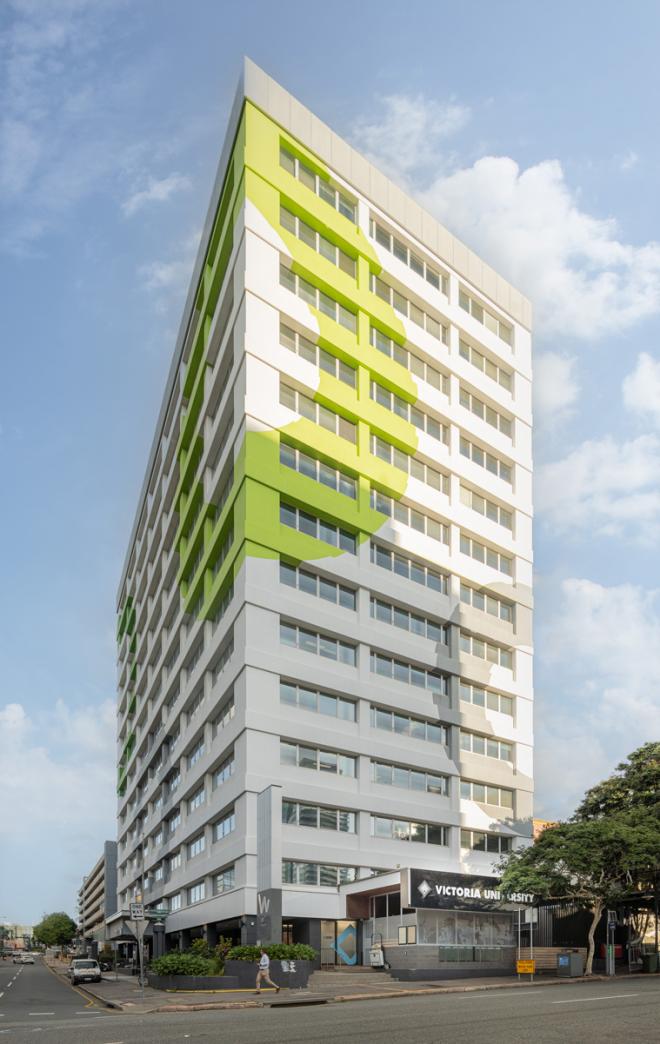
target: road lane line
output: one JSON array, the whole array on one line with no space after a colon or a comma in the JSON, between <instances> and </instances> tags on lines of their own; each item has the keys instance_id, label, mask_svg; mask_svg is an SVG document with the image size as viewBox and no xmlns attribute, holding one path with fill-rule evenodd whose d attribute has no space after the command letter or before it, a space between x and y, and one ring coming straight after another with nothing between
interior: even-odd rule
<instances>
[{"instance_id":1,"label":"road lane line","mask_svg":"<svg viewBox=\"0 0 660 1044\"><path fill-rule=\"evenodd\" d=\"M52 1012L29 1012L28 1015L31 1016L46 1016L53 1015L56 1013Z\"/></svg>"},{"instance_id":2,"label":"road lane line","mask_svg":"<svg viewBox=\"0 0 660 1044\"><path fill-rule=\"evenodd\" d=\"M636 993L631 993L629 994L611 995L601 996L597 996L586 998L577 998L568 1000L554 1001L553 1004L564 1004L590 1002L599 1002L603 1000L618 999L624 999L630 997L636 997L640 995Z\"/></svg>"}]
</instances>

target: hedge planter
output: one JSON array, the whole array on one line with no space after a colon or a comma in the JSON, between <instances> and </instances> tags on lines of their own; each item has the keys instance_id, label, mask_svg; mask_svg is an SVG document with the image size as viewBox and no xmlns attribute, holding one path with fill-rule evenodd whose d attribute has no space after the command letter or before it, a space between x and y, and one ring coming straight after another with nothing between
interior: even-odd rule
<instances>
[{"instance_id":1,"label":"hedge planter","mask_svg":"<svg viewBox=\"0 0 660 1044\"><path fill-rule=\"evenodd\" d=\"M238 977L229 975L215 976L169 975L159 975L149 972L147 977L149 986L161 990L196 991L223 990L231 990L240 988Z\"/></svg>"},{"instance_id":2,"label":"hedge planter","mask_svg":"<svg viewBox=\"0 0 660 1044\"><path fill-rule=\"evenodd\" d=\"M270 958L270 977L275 984L285 988L303 988L307 986L309 977L314 969L314 962L309 960L282 960ZM239 988L254 987L258 968L257 962L253 962L228 959L225 963L225 975L239 980Z\"/></svg>"}]
</instances>

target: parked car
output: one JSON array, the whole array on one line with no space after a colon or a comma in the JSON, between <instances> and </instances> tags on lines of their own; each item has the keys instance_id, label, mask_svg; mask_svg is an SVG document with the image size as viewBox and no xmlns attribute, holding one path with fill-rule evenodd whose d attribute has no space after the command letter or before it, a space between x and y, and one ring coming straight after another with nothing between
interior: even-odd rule
<instances>
[{"instance_id":1,"label":"parked car","mask_svg":"<svg viewBox=\"0 0 660 1044\"><path fill-rule=\"evenodd\" d=\"M17 964L23 963L22 962L22 956L23 956L21 952L16 952L16 950L13 954L12 959L12 963Z\"/></svg>"},{"instance_id":2,"label":"parked car","mask_svg":"<svg viewBox=\"0 0 660 1044\"><path fill-rule=\"evenodd\" d=\"M102 977L100 967L97 961L92 959L76 959L72 961L67 973L71 981L72 985L82 982L100 982Z\"/></svg>"}]
</instances>

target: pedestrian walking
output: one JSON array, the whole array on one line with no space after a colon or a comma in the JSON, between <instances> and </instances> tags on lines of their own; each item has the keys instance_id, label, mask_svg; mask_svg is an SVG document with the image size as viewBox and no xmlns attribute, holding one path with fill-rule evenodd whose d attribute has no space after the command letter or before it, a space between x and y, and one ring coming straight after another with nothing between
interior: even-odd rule
<instances>
[{"instance_id":1,"label":"pedestrian walking","mask_svg":"<svg viewBox=\"0 0 660 1044\"><path fill-rule=\"evenodd\" d=\"M262 980L279 992L281 988L270 979L269 972L270 960L265 950L261 947L260 956L256 980L256 992L260 994Z\"/></svg>"}]
</instances>

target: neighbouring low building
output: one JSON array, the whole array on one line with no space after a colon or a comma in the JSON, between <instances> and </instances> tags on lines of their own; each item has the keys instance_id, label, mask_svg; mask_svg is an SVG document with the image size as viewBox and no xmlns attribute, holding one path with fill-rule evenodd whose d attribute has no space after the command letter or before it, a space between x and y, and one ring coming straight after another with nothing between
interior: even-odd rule
<instances>
[{"instance_id":1,"label":"neighbouring low building","mask_svg":"<svg viewBox=\"0 0 660 1044\"><path fill-rule=\"evenodd\" d=\"M84 947L96 953L106 940L106 919L114 914L117 909L117 841L105 841L103 852L89 874L85 876L78 892L78 925L81 942Z\"/></svg>"}]
</instances>

